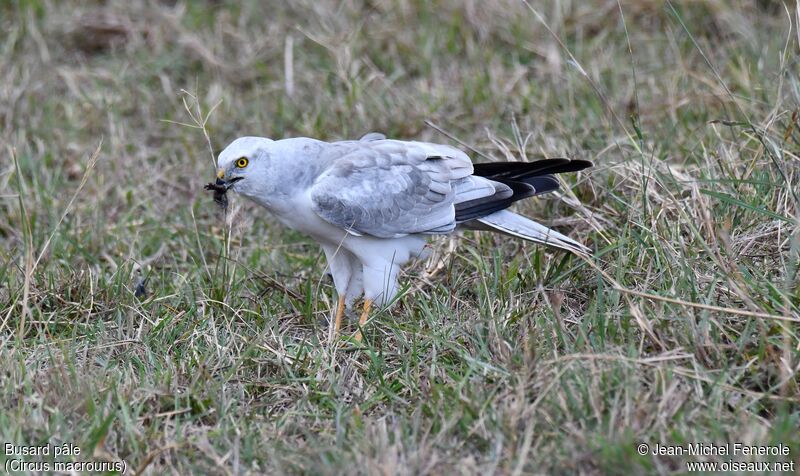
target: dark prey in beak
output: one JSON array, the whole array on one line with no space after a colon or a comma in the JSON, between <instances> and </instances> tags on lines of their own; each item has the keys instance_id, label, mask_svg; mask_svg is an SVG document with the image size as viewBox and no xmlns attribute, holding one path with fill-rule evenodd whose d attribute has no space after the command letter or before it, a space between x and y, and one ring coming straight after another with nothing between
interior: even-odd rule
<instances>
[{"instance_id":1,"label":"dark prey in beak","mask_svg":"<svg viewBox=\"0 0 800 476\"><path fill-rule=\"evenodd\" d=\"M227 209L228 201L226 193L232 184L241 179L241 177L237 177L228 182L218 178L214 183L209 183L205 185L204 189L214 192L213 198L215 203L216 203L225 210Z\"/></svg>"}]
</instances>

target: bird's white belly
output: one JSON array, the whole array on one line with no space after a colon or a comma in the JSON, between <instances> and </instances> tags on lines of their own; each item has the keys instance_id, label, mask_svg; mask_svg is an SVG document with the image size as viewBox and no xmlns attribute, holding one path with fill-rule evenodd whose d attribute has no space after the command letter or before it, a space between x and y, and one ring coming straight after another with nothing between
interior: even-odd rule
<instances>
[{"instance_id":1,"label":"bird's white belly","mask_svg":"<svg viewBox=\"0 0 800 476\"><path fill-rule=\"evenodd\" d=\"M350 252L340 256L348 256L346 264L329 263L335 280L339 279L341 286L337 287L337 291L352 303L353 298L363 293L364 297L381 305L388 303L396 294L399 269L410 260L421 255L427 243L427 235L410 235L394 238L379 238L367 235L360 236L352 234L326 221L314 212L310 198L305 195L286 202L278 209L267 207L284 225L305 234L325 247Z\"/></svg>"},{"instance_id":2,"label":"bird's white belly","mask_svg":"<svg viewBox=\"0 0 800 476\"><path fill-rule=\"evenodd\" d=\"M327 222L320 217L309 208L301 206L296 206L289 210L278 212L274 212L275 216L285 225L307 235L318 242L335 246L339 246L349 233Z\"/></svg>"}]
</instances>

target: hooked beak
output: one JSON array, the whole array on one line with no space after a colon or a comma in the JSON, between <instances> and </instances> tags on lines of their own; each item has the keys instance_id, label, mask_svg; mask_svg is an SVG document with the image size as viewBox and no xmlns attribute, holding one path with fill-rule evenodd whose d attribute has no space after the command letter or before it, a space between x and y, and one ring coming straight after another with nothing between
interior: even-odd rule
<instances>
[{"instance_id":1,"label":"hooked beak","mask_svg":"<svg viewBox=\"0 0 800 476\"><path fill-rule=\"evenodd\" d=\"M229 189L237 182L243 179L245 177L233 177L229 179L225 180L225 172L222 168L218 169L216 174L217 178L214 185L215 185L217 189L223 189L227 191Z\"/></svg>"}]
</instances>

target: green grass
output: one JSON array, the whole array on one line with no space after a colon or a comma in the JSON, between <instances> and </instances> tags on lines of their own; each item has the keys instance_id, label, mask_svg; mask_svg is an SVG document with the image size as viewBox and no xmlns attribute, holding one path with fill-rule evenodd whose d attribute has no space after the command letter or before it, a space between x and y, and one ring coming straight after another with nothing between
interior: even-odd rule
<instances>
[{"instance_id":1,"label":"green grass","mask_svg":"<svg viewBox=\"0 0 800 476\"><path fill-rule=\"evenodd\" d=\"M47 2L18 0L0 4L0 415L0 444L78 444L83 453L66 461L125 461L129 470L152 474L334 473L411 474L492 473L681 474L692 460L727 461L727 457L638 456L636 445L707 443L783 444L800 468L799 393L800 145L797 10L769 1L624 2L433 2L226 2ZM405 270L404 292L393 307L375 313L362 347L328 341L328 324L336 299L322 253L311 240L279 226L268 214L235 197L225 217L201 187L213 177L212 155L237 136L354 138L375 129L397 138L454 143L426 121L489 156L502 160L564 155L594 161L595 168L565 178L565 191L521 204L517 209L594 247L591 262L494 235L473 233L434 241L435 257ZM287 86L284 51L291 41L293 82ZM195 123L189 112L206 119L210 145ZM144 278L146 294L135 295Z\"/></svg>"}]
</instances>

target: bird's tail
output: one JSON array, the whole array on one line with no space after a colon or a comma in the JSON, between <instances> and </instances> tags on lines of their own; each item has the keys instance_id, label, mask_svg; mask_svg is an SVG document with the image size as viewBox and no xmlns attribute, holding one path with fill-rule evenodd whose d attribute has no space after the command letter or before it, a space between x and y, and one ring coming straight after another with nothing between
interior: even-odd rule
<instances>
[{"instance_id":1,"label":"bird's tail","mask_svg":"<svg viewBox=\"0 0 800 476\"><path fill-rule=\"evenodd\" d=\"M574 240L558 232L533 221L525 217L506 210L502 210L475 220L481 223L484 227L476 227L472 224L471 228L478 228L489 229L534 242L584 255L592 253L590 249Z\"/></svg>"}]
</instances>

